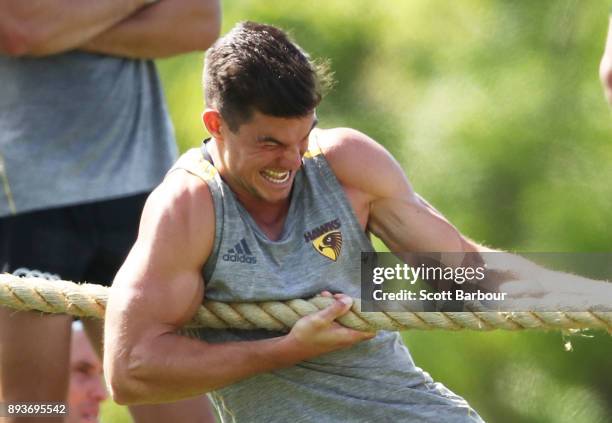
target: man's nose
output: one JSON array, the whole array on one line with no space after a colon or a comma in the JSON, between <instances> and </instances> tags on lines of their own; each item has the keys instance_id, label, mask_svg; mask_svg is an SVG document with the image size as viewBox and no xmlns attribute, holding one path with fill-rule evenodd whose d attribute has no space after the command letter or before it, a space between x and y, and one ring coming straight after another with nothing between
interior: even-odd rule
<instances>
[{"instance_id":1,"label":"man's nose","mask_svg":"<svg viewBox=\"0 0 612 423\"><path fill-rule=\"evenodd\" d=\"M302 163L302 159L304 152L299 146L297 147L291 147L286 149L283 155L283 161L282 165L288 169L292 170L296 170L300 168Z\"/></svg>"},{"instance_id":2,"label":"man's nose","mask_svg":"<svg viewBox=\"0 0 612 423\"><path fill-rule=\"evenodd\" d=\"M90 397L100 402L104 401L108 397L108 393L101 377L96 377L91 381L90 388Z\"/></svg>"}]
</instances>

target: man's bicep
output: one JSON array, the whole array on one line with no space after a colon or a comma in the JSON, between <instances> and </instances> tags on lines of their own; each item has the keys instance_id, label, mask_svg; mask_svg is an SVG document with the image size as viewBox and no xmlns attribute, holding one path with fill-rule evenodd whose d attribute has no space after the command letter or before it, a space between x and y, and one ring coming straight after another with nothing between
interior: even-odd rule
<instances>
[{"instance_id":1,"label":"man's bicep","mask_svg":"<svg viewBox=\"0 0 612 423\"><path fill-rule=\"evenodd\" d=\"M417 251L422 252L453 251L463 251L463 239L454 227L443 216L416 193L410 183L406 174L398 162L383 146L360 132L345 127L321 132L319 143L334 172L345 189L360 192L358 204L352 203L356 210L361 210L364 202L367 210L367 229L382 240L392 251L403 252ZM354 164L363 162L364 166L358 167Z\"/></svg>"},{"instance_id":2,"label":"man's bicep","mask_svg":"<svg viewBox=\"0 0 612 423\"><path fill-rule=\"evenodd\" d=\"M203 297L203 280L200 270L211 251L214 233L214 214L211 197L207 187L190 175L181 175L177 177L171 177L150 196L145 207L137 241L119 272L113 285L112 303L117 305L116 313L123 314L129 313L133 326L144 326L154 324L176 328L188 322L196 311Z\"/></svg>"},{"instance_id":3,"label":"man's bicep","mask_svg":"<svg viewBox=\"0 0 612 423\"><path fill-rule=\"evenodd\" d=\"M138 331L151 329L157 332L176 329L188 322L196 311L203 298L203 279L195 269L180 269L173 266L168 266L166 262L154 260L164 253L172 256L172 244L168 243L168 249L161 250L153 254L149 253L149 248L142 248L137 243L117 275L113 287L113 294L110 303L109 313L114 313L129 321L129 326Z\"/></svg>"},{"instance_id":4,"label":"man's bicep","mask_svg":"<svg viewBox=\"0 0 612 423\"><path fill-rule=\"evenodd\" d=\"M116 277L110 292L105 319L104 337L105 341L104 357L105 375L115 392L138 392L142 387L138 379L133 378L134 369L138 369L156 341L174 333L187 322L196 311L203 296L203 282L196 267L195 254L188 253L197 249L198 245L189 245L191 241L189 232L191 208L189 197L175 198L171 188L165 181L149 198L145 206L137 240Z\"/></svg>"},{"instance_id":5,"label":"man's bicep","mask_svg":"<svg viewBox=\"0 0 612 423\"><path fill-rule=\"evenodd\" d=\"M359 184L366 189L370 200L368 222L368 229L377 236L393 251L435 252L440 251L462 251L461 236L450 222L431 205L415 192L404 170L397 161L385 148L366 137L359 145L365 151L358 153L368 158L369 164L365 179L361 171Z\"/></svg>"},{"instance_id":6,"label":"man's bicep","mask_svg":"<svg viewBox=\"0 0 612 423\"><path fill-rule=\"evenodd\" d=\"M370 205L370 214L368 224L368 229L382 240L392 251L417 252L462 251L462 237L448 220L413 191L406 189L400 194L375 198Z\"/></svg>"}]
</instances>

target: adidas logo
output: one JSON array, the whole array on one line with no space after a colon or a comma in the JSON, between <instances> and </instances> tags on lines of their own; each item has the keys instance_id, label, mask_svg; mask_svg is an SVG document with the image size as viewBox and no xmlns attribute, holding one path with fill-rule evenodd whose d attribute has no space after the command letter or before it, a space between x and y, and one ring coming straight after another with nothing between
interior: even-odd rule
<instances>
[{"instance_id":1,"label":"adidas logo","mask_svg":"<svg viewBox=\"0 0 612 423\"><path fill-rule=\"evenodd\" d=\"M243 238L240 242L235 245L234 248L229 249L221 258L225 261L243 263L252 264L256 264L257 261L255 256L252 253L247 244L245 239Z\"/></svg>"}]
</instances>

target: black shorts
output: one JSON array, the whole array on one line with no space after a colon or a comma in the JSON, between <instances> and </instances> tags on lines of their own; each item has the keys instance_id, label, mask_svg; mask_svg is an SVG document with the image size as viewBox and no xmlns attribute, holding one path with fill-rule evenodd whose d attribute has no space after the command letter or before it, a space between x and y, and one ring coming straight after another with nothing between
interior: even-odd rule
<instances>
[{"instance_id":1,"label":"black shorts","mask_svg":"<svg viewBox=\"0 0 612 423\"><path fill-rule=\"evenodd\" d=\"M23 276L30 276L86 282L110 285L136 239L141 213L148 193L116 199L26 213L14 216L0 218L0 271Z\"/></svg>"}]
</instances>

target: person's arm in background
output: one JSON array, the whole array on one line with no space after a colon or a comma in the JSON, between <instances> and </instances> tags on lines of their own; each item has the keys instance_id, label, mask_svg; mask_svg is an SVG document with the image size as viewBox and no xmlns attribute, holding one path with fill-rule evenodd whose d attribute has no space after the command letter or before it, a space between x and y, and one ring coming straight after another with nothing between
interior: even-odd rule
<instances>
[{"instance_id":1,"label":"person's arm in background","mask_svg":"<svg viewBox=\"0 0 612 423\"><path fill-rule=\"evenodd\" d=\"M147 4L148 0L0 0L0 54L12 56L45 56L77 48L92 38L116 24Z\"/></svg>"},{"instance_id":2,"label":"person's arm in background","mask_svg":"<svg viewBox=\"0 0 612 423\"><path fill-rule=\"evenodd\" d=\"M117 56L136 58L161 58L191 51L202 51L208 48L215 40L219 34L221 22L221 12L218 0L161 0L141 10L91 39L80 48L87 51Z\"/></svg>"},{"instance_id":3,"label":"person's arm in background","mask_svg":"<svg viewBox=\"0 0 612 423\"><path fill-rule=\"evenodd\" d=\"M599 72L600 79L603 85L604 93L608 102L608 103L612 104L612 16L608 18L609 22L608 33L605 46L603 55L600 63Z\"/></svg>"}]
</instances>

